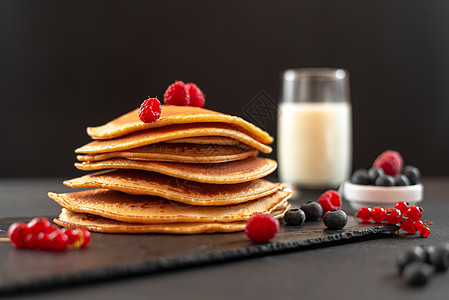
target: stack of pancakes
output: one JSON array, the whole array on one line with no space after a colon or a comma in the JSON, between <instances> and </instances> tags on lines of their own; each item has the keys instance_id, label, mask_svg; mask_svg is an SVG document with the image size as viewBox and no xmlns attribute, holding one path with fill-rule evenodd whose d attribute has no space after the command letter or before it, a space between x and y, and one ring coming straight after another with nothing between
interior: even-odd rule
<instances>
[{"instance_id":1,"label":"stack of pancakes","mask_svg":"<svg viewBox=\"0 0 449 300\"><path fill-rule=\"evenodd\" d=\"M144 123L138 118L139 109L132 111L102 126L88 128L88 134L95 140L76 150L78 162L74 165L81 170L104 170L63 182L68 187L93 189L61 194L49 193L49 197L59 203L63 208L59 217L54 220L57 224L67 227L80 227L99 232L129 232L182 233L231 232L244 230L247 219L259 213L265 213L281 218L289 206L287 200L291 197L291 193L283 191L287 184L274 183L261 179L275 170L277 165L275 161L257 156L259 152L268 153L272 151L268 144L274 140L268 134L252 124L240 118L196 107L162 105L161 117L154 123Z\"/></svg>"}]
</instances>

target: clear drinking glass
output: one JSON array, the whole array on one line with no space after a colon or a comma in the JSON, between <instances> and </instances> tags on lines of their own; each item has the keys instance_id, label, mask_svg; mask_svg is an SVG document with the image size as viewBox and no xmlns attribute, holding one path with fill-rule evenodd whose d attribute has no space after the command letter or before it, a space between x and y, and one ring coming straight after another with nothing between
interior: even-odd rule
<instances>
[{"instance_id":1,"label":"clear drinking glass","mask_svg":"<svg viewBox=\"0 0 449 300\"><path fill-rule=\"evenodd\" d=\"M352 116L350 99L349 76L348 72L342 69L318 68L308 68L306 69L288 69L283 74L283 85L278 117L278 152L279 174L281 181L288 182L300 188L335 188L349 177L352 159Z\"/></svg>"}]
</instances>

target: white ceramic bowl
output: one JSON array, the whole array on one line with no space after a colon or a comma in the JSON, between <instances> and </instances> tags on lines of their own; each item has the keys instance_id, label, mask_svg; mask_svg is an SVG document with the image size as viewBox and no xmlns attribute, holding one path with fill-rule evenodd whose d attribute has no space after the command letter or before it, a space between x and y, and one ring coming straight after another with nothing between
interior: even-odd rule
<instances>
[{"instance_id":1,"label":"white ceramic bowl","mask_svg":"<svg viewBox=\"0 0 449 300\"><path fill-rule=\"evenodd\" d=\"M379 206L384 208L393 207L399 201L405 201L411 204L417 204L423 200L423 185L419 184L408 186L398 186L388 187L352 184L347 180L340 188L339 192L345 200L347 200L354 209L358 209L364 206L373 207Z\"/></svg>"}]
</instances>

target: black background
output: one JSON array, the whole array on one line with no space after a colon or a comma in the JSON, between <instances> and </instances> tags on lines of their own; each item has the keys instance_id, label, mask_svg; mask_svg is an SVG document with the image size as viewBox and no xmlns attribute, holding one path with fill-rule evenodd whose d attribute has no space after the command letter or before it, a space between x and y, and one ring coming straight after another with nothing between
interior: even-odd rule
<instances>
[{"instance_id":1,"label":"black background","mask_svg":"<svg viewBox=\"0 0 449 300\"><path fill-rule=\"evenodd\" d=\"M385 149L400 150L407 164L419 166L425 176L449 175L449 164L444 159L449 150L449 1L144 1L0 1L0 41L1 157L0 176L72 176L84 173L74 169L74 149L89 141L84 127L100 125L138 106L148 96L158 96L161 100L166 87L175 80L197 83L207 95L207 108L245 117L245 108L262 92L277 103L280 93L280 73L285 69L295 67L342 67L350 71L353 112L354 168L369 167L376 156ZM267 116L264 126L273 136L276 132L276 116Z\"/></svg>"}]
</instances>

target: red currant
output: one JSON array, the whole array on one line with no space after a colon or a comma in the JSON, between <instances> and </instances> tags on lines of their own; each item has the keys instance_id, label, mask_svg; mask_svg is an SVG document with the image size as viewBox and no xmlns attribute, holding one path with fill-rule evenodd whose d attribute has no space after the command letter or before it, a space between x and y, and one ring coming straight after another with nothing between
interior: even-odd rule
<instances>
[{"instance_id":1,"label":"red currant","mask_svg":"<svg viewBox=\"0 0 449 300\"><path fill-rule=\"evenodd\" d=\"M415 234L417 231L416 227L414 226L413 221L412 221L408 219L404 219L401 223L401 228L402 230L407 232L411 234Z\"/></svg>"},{"instance_id":2,"label":"red currant","mask_svg":"<svg viewBox=\"0 0 449 300\"><path fill-rule=\"evenodd\" d=\"M78 231L74 229L69 228L65 228L61 230L67 237L68 239L68 245L72 245L79 241L80 239L79 234L78 236Z\"/></svg>"},{"instance_id":3,"label":"red currant","mask_svg":"<svg viewBox=\"0 0 449 300\"><path fill-rule=\"evenodd\" d=\"M81 243L81 248L84 248L90 243L91 239L91 235L90 231L89 231L85 229L78 229L82 231L84 236L84 240L82 244Z\"/></svg>"},{"instance_id":4,"label":"red currant","mask_svg":"<svg viewBox=\"0 0 449 300\"><path fill-rule=\"evenodd\" d=\"M31 233L35 235L39 234L41 232L45 232L52 226L50 221L47 218L43 217L35 217L26 225L28 226L30 233Z\"/></svg>"},{"instance_id":5,"label":"red currant","mask_svg":"<svg viewBox=\"0 0 449 300\"><path fill-rule=\"evenodd\" d=\"M22 223L15 223L10 226L8 230L8 235L11 242L17 247L21 248L47 250L60 251L64 251L69 245L73 248L83 248L87 246L91 239L91 235L89 231L85 229L75 229L65 228L61 230L59 227L52 225L48 219L44 217L35 217L28 224Z\"/></svg>"},{"instance_id":6,"label":"red currant","mask_svg":"<svg viewBox=\"0 0 449 300\"><path fill-rule=\"evenodd\" d=\"M416 229L417 231L421 231L421 230L424 226L423 222L421 221L415 221L414 220L413 225Z\"/></svg>"},{"instance_id":7,"label":"red currant","mask_svg":"<svg viewBox=\"0 0 449 300\"><path fill-rule=\"evenodd\" d=\"M25 247L25 239L28 234L29 230L26 224L19 222L21 223L15 223L10 226L8 230L8 235L10 239L10 240L16 247L20 248Z\"/></svg>"},{"instance_id":8,"label":"red currant","mask_svg":"<svg viewBox=\"0 0 449 300\"><path fill-rule=\"evenodd\" d=\"M247 225L246 223L245 233L252 241L257 243L262 242L267 242L276 236L279 230L280 225L278 220L270 215L264 214L257 214L248 220Z\"/></svg>"},{"instance_id":9,"label":"red currant","mask_svg":"<svg viewBox=\"0 0 449 300\"><path fill-rule=\"evenodd\" d=\"M404 201L400 201L395 204L395 208L400 210L400 211L402 215L406 213L408 209L409 203Z\"/></svg>"},{"instance_id":10,"label":"red currant","mask_svg":"<svg viewBox=\"0 0 449 300\"><path fill-rule=\"evenodd\" d=\"M388 208L386 209L385 210L385 217L386 221L390 224L396 224L402 221L402 215L400 210L395 208Z\"/></svg>"},{"instance_id":11,"label":"red currant","mask_svg":"<svg viewBox=\"0 0 449 300\"><path fill-rule=\"evenodd\" d=\"M49 235L49 237L51 242L51 250L55 251L60 252L64 251L67 247L68 245L68 238L66 234L64 232L60 231L56 231Z\"/></svg>"},{"instance_id":12,"label":"red currant","mask_svg":"<svg viewBox=\"0 0 449 300\"><path fill-rule=\"evenodd\" d=\"M429 236L430 234L430 229L427 227L425 226L424 225L420 231L420 235L425 238Z\"/></svg>"},{"instance_id":13,"label":"red currant","mask_svg":"<svg viewBox=\"0 0 449 300\"><path fill-rule=\"evenodd\" d=\"M49 237L50 235L46 233L42 232L37 235L38 244L38 248L41 250L47 250L51 249L51 245L52 243L50 237Z\"/></svg>"},{"instance_id":14,"label":"red currant","mask_svg":"<svg viewBox=\"0 0 449 300\"><path fill-rule=\"evenodd\" d=\"M48 227L46 231L44 231L48 234L49 234L55 231L60 230L60 228L56 226L52 225L53 226Z\"/></svg>"},{"instance_id":15,"label":"red currant","mask_svg":"<svg viewBox=\"0 0 449 300\"><path fill-rule=\"evenodd\" d=\"M364 206L365 207L361 207L358 212L358 217L363 221L369 221L371 218L371 208Z\"/></svg>"},{"instance_id":16,"label":"red currant","mask_svg":"<svg viewBox=\"0 0 449 300\"><path fill-rule=\"evenodd\" d=\"M417 221L421 219L422 215L422 208L420 207L414 206L410 206L407 211L406 213L408 218L413 221Z\"/></svg>"},{"instance_id":17,"label":"red currant","mask_svg":"<svg viewBox=\"0 0 449 300\"><path fill-rule=\"evenodd\" d=\"M38 242L37 235L36 235L29 233L26 237L24 242L25 244L25 248L30 249L36 249L38 245Z\"/></svg>"},{"instance_id":18,"label":"red currant","mask_svg":"<svg viewBox=\"0 0 449 300\"><path fill-rule=\"evenodd\" d=\"M377 207L373 208L371 213L372 215L372 219L377 223L382 222L384 219L386 215L385 213L385 209L381 207Z\"/></svg>"}]
</instances>

